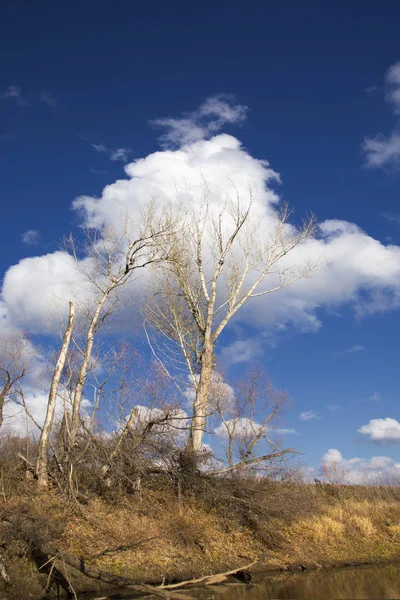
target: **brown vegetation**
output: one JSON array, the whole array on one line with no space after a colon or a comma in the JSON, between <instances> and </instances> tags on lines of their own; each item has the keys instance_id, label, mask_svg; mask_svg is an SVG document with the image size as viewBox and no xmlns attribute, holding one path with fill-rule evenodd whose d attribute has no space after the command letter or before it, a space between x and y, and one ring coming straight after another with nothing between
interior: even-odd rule
<instances>
[{"instance_id":1,"label":"brown vegetation","mask_svg":"<svg viewBox=\"0 0 400 600\"><path fill-rule=\"evenodd\" d=\"M54 597L58 586L66 596L68 588L78 591L103 588L108 582L136 591L145 590L146 585L160 586L242 567L256 560L260 569L281 569L296 565L311 566L350 562L371 562L396 558L400 552L400 489L395 486L345 486L305 484L292 479L276 481L249 475L217 477L199 473L192 479L167 472L141 473L140 490L122 478L118 486L93 485L96 477L82 465L80 475L80 492L82 501L72 507L66 503L55 483L45 495L38 489L34 479L27 476L25 463L15 458L20 450L26 451L26 442L15 438L4 439L1 449L0 562L9 581L0 575L0 584L7 599L42 598L46 587L49 598Z\"/></svg>"}]
</instances>

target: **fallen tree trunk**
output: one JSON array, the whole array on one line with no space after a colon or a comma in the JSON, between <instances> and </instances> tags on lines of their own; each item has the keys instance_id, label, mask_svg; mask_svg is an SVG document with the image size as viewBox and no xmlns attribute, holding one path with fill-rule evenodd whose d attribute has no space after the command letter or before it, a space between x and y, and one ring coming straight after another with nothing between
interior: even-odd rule
<instances>
[{"instance_id":1,"label":"fallen tree trunk","mask_svg":"<svg viewBox=\"0 0 400 600\"><path fill-rule=\"evenodd\" d=\"M184 581L174 584L159 586L158 589L169 590L196 585L200 584L205 586L218 584L224 582L229 576L233 576L239 574L240 572L247 571L256 564L258 559L256 559L251 563L245 566L239 567L235 569L221 573L210 575L205 576L198 578Z\"/></svg>"},{"instance_id":2,"label":"fallen tree trunk","mask_svg":"<svg viewBox=\"0 0 400 600\"><path fill-rule=\"evenodd\" d=\"M103 583L133 591L137 593L144 593L151 594L164 600L193 600L180 592L173 592L165 591L157 587L144 584L138 584L133 581L125 577L106 572L96 567L86 564L84 559L79 559L64 554L57 548L51 544L42 547L41 551L48 555L49 559L53 557L74 568L89 578L97 581Z\"/></svg>"}]
</instances>

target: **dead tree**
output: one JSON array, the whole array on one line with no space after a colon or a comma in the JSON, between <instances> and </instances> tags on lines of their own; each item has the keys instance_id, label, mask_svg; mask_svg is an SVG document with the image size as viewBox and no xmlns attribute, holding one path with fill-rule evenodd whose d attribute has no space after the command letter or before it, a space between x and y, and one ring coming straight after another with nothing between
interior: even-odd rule
<instances>
[{"instance_id":1,"label":"dead tree","mask_svg":"<svg viewBox=\"0 0 400 600\"><path fill-rule=\"evenodd\" d=\"M86 242L81 249L71 235L66 241L64 246L80 274L81 288L75 292L74 307L74 317L70 319L64 334L62 350L56 365L53 376L45 431L42 435L42 442L38 468L41 473L40 484L46 486L44 455L49 442L54 415L55 397L61 393L65 404L62 428L63 450L58 446L56 461L67 485L71 488L74 464L81 453L77 438L82 426L81 411L83 396L89 373L93 370L95 337L108 318L116 311L121 297L121 288L126 287L139 272L165 259L164 253L159 250L166 247L173 228L173 222L167 210L159 210L154 203L150 203L142 213L140 222L132 224L128 217L122 221L117 228L92 229L86 232ZM74 355L68 379L68 385L60 389L60 380L69 347L70 356ZM100 400L101 393L96 395L94 404L96 408Z\"/></svg>"},{"instance_id":2,"label":"dead tree","mask_svg":"<svg viewBox=\"0 0 400 600\"><path fill-rule=\"evenodd\" d=\"M75 308L74 304L70 301L69 306L69 319L66 327L64 333L61 347L54 370L50 387L49 395L45 420L41 432L38 448L38 453L36 465L36 473L39 487L46 488L48 485L48 458L50 442L50 438L54 420L59 387L62 374L67 357L76 317Z\"/></svg>"},{"instance_id":3,"label":"dead tree","mask_svg":"<svg viewBox=\"0 0 400 600\"><path fill-rule=\"evenodd\" d=\"M184 226L175 232L172 253L169 245L169 255L164 267L157 273L153 296L149 300L145 312L146 318L161 341L162 361L169 354L172 366L171 373L178 366L185 365L195 391L188 449L194 456L201 449L209 403L210 390L215 363L214 354L217 341L227 325L248 300L277 292L298 280L310 276L315 265L308 262L298 265L287 260L287 256L313 236L316 226L313 218L306 220L299 229L289 224L290 213L286 206L273 218L266 233L262 232L252 211L254 207L252 196L244 203L235 191L234 198L222 204L221 208L213 209L206 199L201 207L184 216Z\"/></svg>"},{"instance_id":4,"label":"dead tree","mask_svg":"<svg viewBox=\"0 0 400 600\"><path fill-rule=\"evenodd\" d=\"M240 474L246 470L250 470L276 476L281 468L287 469L285 457L294 454L293 448L281 449L282 430L279 425L288 402L287 394L276 390L265 373L259 366L255 365L249 369L242 379L235 387L235 392L230 398L218 391L218 386L214 386L211 402L219 422L213 433L218 435L226 451L227 466L210 472L219 474L233 472Z\"/></svg>"}]
</instances>

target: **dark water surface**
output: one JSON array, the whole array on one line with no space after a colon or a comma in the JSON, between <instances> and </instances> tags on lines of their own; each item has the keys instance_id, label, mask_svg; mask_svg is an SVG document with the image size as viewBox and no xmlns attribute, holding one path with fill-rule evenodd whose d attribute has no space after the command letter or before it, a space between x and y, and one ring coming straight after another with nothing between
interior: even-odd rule
<instances>
[{"instance_id":1,"label":"dark water surface","mask_svg":"<svg viewBox=\"0 0 400 600\"><path fill-rule=\"evenodd\" d=\"M256 582L250 585L236 584L223 585L205 588L183 590L186 596L194 599L209 600L256 600L285 599L308 599L312 600L323 599L400 599L400 563L381 566L368 566L321 570L302 573L287 573L271 576L257 576ZM139 597L121 593L121 597L127 600Z\"/></svg>"}]
</instances>

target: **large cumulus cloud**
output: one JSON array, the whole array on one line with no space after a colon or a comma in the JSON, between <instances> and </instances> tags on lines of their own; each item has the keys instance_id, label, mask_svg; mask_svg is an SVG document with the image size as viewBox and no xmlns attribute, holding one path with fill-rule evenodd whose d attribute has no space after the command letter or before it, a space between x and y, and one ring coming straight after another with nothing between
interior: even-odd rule
<instances>
[{"instance_id":1,"label":"large cumulus cloud","mask_svg":"<svg viewBox=\"0 0 400 600\"><path fill-rule=\"evenodd\" d=\"M214 135L222 125L242 122L246 112L245 107L233 105L228 97L218 97L206 101L198 110L187 114L183 119L164 119L157 123L168 129L162 137L163 149L133 161L125 167L126 177L106 186L99 197L81 196L73 201L73 208L79 214L82 226L90 228L107 226L118 230L127 215L134 223L142 208L151 200L187 205L202 204L206 190L211 209L217 209L237 194L246 202L251 189L254 201L252 210L261 232L267 232L281 201L276 190L281 177L265 159L252 156L234 136L225 134ZM258 337L251 340L251 345L237 339L224 353L234 362L249 356L259 355L271 329L293 326L301 330L319 329L324 308L349 304L359 316L398 308L400 301L400 247L383 243L371 237L355 224L333 218L323 222L315 239L296 249L286 260L286 266L301 264L308 258L319 265L312 278L299 281L277 293L249 301L235 318L257 327ZM21 332L36 334L59 332L60 320L65 320L70 299L90 299L92 291L83 273L66 252L59 251L48 254L24 259L9 268L4 278L0 303L0 333ZM29 403L37 421L42 421L45 408L45 396L41 385L31 383L28 392ZM140 284L126 290L130 298L145 288L146 276L144 272ZM395 93L397 81L393 79L391 91ZM118 325L123 327L126 321L122 318ZM16 409L10 404L9 411Z\"/></svg>"},{"instance_id":2,"label":"large cumulus cloud","mask_svg":"<svg viewBox=\"0 0 400 600\"><path fill-rule=\"evenodd\" d=\"M219 207L237 192L245 202L251 187L254 197L253 214L260 224L260 231L267 231L279 204L276 186L279 176L264 159L255 158L231 135L220 134L209 139L203 139L184 145L176 150L166 149L134 161L125 167L127 177L105 187L99 198L83 196L73 202L74 209L80 213L82 225L89 227L112 226L118 228L124 216L128 215L134 221L142 207L151 199L176 203L199 203L203 202L206 185L210 207ZM355 224L339 220L331 219L321 223L318 235L314 240L295 250L286 260L299 264L309 258L319 264L312 278L300 281L274 295L259 298L246 304L238 318L258 326L262 323L269 327L278 323L282 326L289 322L301 329L317 329L321 322L321 308L351 304L357 314L375 313L398 307L400 300L400 250L398 246L384 244L368 235ZM4 309L8 311L9 319L28 330L37 332L48 326L56 307L66 310L66 301L71 294L84 290L81 275L64 252L56 252L23 260L9 269L5 276L2 297Z\"/></svg>"}]
</instances>

